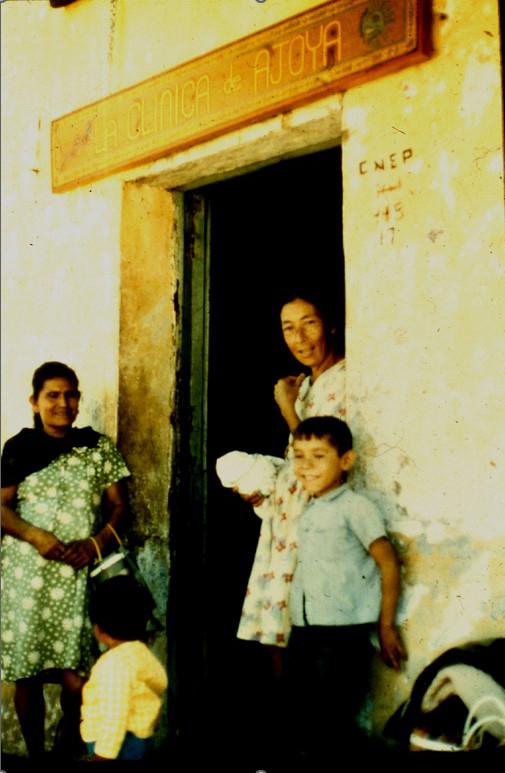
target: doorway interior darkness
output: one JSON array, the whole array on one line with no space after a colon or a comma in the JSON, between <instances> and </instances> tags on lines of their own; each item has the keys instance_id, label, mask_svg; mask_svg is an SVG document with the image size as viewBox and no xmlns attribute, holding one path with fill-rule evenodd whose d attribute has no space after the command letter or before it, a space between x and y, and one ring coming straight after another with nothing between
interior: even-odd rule
<instances>
[{"instance_id":1,"label":"doorway interior darkness","mask_svg":"<svg viewBox=\"0 0 505 773\"><path fill-rule=\"evenodd\" d=\"M341 148L336 148L286 161L195 191L208 226L207 237L198 239L187 233L185 242L206 255L190 255L191 262L201 258L205 267L197 281L188 269L190 288L186 287L185 308L205 310L184 322L190 350L200 347L181 379L182 385L202 379L202 368L206 385L197 395L205 404L195 409L205 418L194 422L195 405L187 405L194 420L187 425L181 416L181 434L193 435L188 467L179 471L182 484L186 483L188 507L172 508L173 590L179 598L175 605L175 628L180 656L176 660L178 691L185 694L193 732L198 732L197 703L203 710L201 722L209 736L215 737L219 727L245 742L244 727L253 739L258 735L257 719L262 716L269 688L264 679L264 647L235 639L243 599L261 524L250 506L220 485L214 470L217 457L233 449L283 456L289 433L273 401L273 385L278 378L303 370L287 351L280 334L277 299L285 286L319 285L334 293L336 307L343 309L345 297L342 237ZM194 458L194 449L202 448L207 462ZM189 517L192 528L180 523ZM212 710L217 697L221 708ZM193 193L186 200L196 201Z\"/></svg>"}]
</instances>

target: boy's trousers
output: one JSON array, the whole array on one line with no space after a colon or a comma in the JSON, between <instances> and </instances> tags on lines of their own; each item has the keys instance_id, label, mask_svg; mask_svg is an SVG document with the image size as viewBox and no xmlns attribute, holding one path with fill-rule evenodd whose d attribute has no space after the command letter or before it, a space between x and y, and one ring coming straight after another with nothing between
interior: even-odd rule
<instances>
[{"instance_id":1,"label":"boy's trousers","mask_svg":"<svg viewBox=\"0 0 505 773\"><path fill-rule=\"evenodd\" d=\"M287 706L292 720L287 722L293 731L293 742L299 751L316 752L325 755L332 750L337 751L339 744L363 743L364 737L356 724L356 717L369 689L371 662L374 651L369 636L375 627L372 623L347 626L294 626L288 643L286 668Z\"/></svg>"}]
</instances>

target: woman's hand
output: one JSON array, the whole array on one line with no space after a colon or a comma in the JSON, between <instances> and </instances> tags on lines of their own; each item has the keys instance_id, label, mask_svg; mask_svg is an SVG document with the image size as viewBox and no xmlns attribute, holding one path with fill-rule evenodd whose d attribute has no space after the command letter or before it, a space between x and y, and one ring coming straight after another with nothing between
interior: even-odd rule
<instances>
[{"instance_id":1,"label":"woman's hand","mask_svg":"<svg viewBox=\"0 0 505 773\"><path fill-rule=\"evenodd\" d=\"M50 560L62 561L66 548L65 544L58 539L53 533L34 526L29 535L30 539L27 539L43 558Z\"/></svg>"},{"instance_id":2,"label":"woman's hand","mask_svg":"<svg viewBox=\"0 0 505 773\"><path fill-rule=\"evenodd\" d=\"M288 376L278 380L274 387L274 398L276 402L281 410L286 406L293 406L297 398L301 384L306 377L306 376L303 372L297 376Z\"/></svg>"},{"instance_id":3,"label":"woman's hand","mask_svg":"<svg viewBox=\"0 0 505 773\"><path fill-rule=\"evenodd\" d=\"M82 569L98 557L94 544L90 539L84 539L82 540L76 540L67 544L63 553L61 560L69 565L76 570Z\"/></svg>"},{"instance_id":4,"label":"woman's hand","mask_svg":"<svg viewBox=\"0 0 505 773\"><path fill-rule=\"evenodd\" d=\"M277 381L274 387L274 398L280 410L282 415L288 424L290 430L293 431L299 423L299 421L294 408L301 384L306 377L306 374L302 373L297 376L288 376Z\"/></svg>"},{"instance_id":5,"label":"woman's hand","mask_svg":"<svg viewBox=\"0 0 505 773\"><path fill-rule=\"evenodd\" d=\"M110 485L103 493L103 506L109 518L109 522L113 528L117 530L124 516L127 506L127 495L125 482L122 480ZM88 539L76 540L67 544L62 560L77 570L82 569L98 558L97 551L92 540ZM103 554L108 552L111 541L115 544L116 540L111 530L105 526L93 536Z\"/></svg>"},{"instance_id":6,"label":"woman's hand","mask_svg":"<svg viewBox=\"0 0 505 773\"><path fill-rule=\"evenodd\" d=\"M236 493L246 502L250 504L254 507L257 507L261 505L265 499L265 495L258 491L254 492L255 493L249 495L243 494L235 487L231 489Z\"/></svg>"}]
</instances>

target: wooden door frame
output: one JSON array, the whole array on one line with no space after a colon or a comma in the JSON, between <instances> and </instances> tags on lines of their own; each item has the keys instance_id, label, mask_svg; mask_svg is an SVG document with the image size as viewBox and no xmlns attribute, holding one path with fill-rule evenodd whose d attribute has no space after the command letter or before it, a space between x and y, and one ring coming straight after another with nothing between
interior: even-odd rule
<instances>
[{"instance_id":1,"label":"wooden door frame","mask_svg":"<svg viewBox=\"0 0 505 773\"><path fill-rule=\"evenodd\" d=\"M179 736L184 744L198 743L205 733L207 697L207 649L205 617L207 613L201 589L205 587L207 500L207 465L206 442L209 309L209 254L210 220L208 203L201 194L185 193L184 198L184 247L180 255L179 275L181 283L180 334L180 359L177 378L178 386L173 420L176 430L172 484L169 500L171 519L169 545L171 560L171 584L168 609L169 669L174 681L173 734Z\"/></svg>"}]
</instances>

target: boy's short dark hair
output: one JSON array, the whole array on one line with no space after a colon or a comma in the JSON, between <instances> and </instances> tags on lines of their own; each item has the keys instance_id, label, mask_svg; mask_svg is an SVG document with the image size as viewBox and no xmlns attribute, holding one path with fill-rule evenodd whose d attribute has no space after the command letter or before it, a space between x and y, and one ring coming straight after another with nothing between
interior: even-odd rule
<instances>
[{"instance_id":1,"label":"boy's short dark hair","mask_svg":"<svg viewBox=\"0 0 505 773\"><path fill-rule=\"evenodd\" d=\"M97 586L91 595L89 611L91 622L98 625L105 633L114 638L126 641L145 640L147 625L151 615L153 606L151 597L147 590L143 587L131 576L121 575L107 580Z\"/></svg>"},{"instance_id":2,"label":"boy's short dark hair","mask_svg":"<svg viewBox=\"0 0 505 773\"><path fill-rule=\"evenodd\" d=\"M301 439L308 439L315 437L320 439L327 438L329 443L335 448L340 456L353 448L353 439L351 431L345 422L337 418L330 416L322 416L307 418L299 424L293 433L294 440Z\"/></svg>"}]
</instances>

